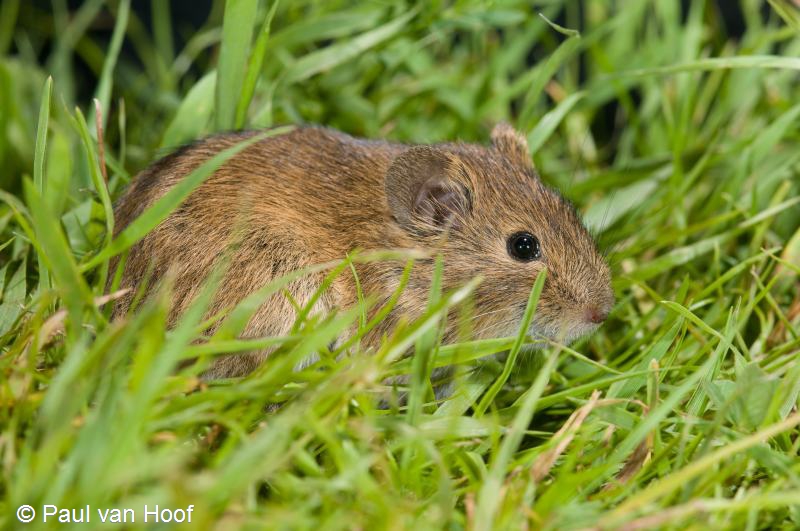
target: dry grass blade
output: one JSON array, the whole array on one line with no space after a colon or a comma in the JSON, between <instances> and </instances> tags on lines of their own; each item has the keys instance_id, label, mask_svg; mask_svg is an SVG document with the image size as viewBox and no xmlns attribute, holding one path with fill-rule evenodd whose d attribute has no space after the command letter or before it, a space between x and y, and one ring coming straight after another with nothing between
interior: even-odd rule
<instances>
[{"instance_id":1,"label":"dry grass blade","mask_svg":"<svg viewBox=\"0 0 800 531\"><path fill-rule=\"evenodd\" d=\"M64 333L64 322L67 316L67 311L62 309L57 311L46 320L38 331L37 340L38 347L41 348L49 344L56 336ZM94 301L95 306L101 307L108 303L120 298L130 291L129 287L112 293L103 295L95 298ZM31 343L29 339L28 349Z\"/></svg>"},{"instance_id":2,"label":"dry grass blade","mask_svg":"<svg viewBox=\"0 0 800 531\"><path fill-rule=\"evenodd\" d=\"M573 412L561 428L553 435L552 440L560 441L554 447L540 455L534 463L530 472L532 479L537 483L541 482L547 475L550 471L558 458L570 444L579 429L592 410L597 406L599 398L601 394L599 390L595 390L587 402L582 406Z\"/></svg>"}]
</instances>

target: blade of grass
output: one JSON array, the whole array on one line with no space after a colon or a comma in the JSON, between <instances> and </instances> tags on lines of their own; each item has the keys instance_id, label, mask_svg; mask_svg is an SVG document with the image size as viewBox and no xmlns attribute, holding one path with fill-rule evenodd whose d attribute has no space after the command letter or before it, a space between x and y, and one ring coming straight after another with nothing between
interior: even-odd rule
<instances>
[{"instance_id":1,"label":"blade of grass","mask_svg":"<svg viewBox=\"0 0 800 531\"><path fill-rule=\"evenodd\" d=\"M434 356L434 350L438 350L436 345L437 329L431 329L428 333L422 336L416 345L415 352L412 358L410 388L408 399L408 405L406 413L406 422L410 425L415 426L422 412L422 407L429 382L431 367L431 360ZM434 265L433 274L431 281L427 311L431 311L441 300L442 278L444 265L442 255L437 255ZM406 462L411 457L408 453L400 463Z\"/></svg>"},{"instance_id":2,"label":"blade of grass","mask_svg":"<svg viewBox=\"0 0 800 531\"><path fill-rule=\"evenodd\" d=\"M258 5L257 0L226 0L225 7L216 89L215 126L218 131L232 130L236 125L236 110L242 94L243 79L246 74L247 57L250 49L253 27Z\"/></svg>"},{"instance_id":3,"label":"blade of grass","mask_svg":"<svg viewBox=\"0 0 800 531\"><path fill-rule=\"evenodd\" d=\"M402 337L384 344L381 349L376 355L385 362L391 362L406 354L411 347L418 340L437 326L446 315L449 309L463 302L476 288L480 283L482 279L478 277L446 296L422 317L413 323Z\"/></svg>"},{"instance_id":4,"label":"blade of grass","mask_svg":"<svg viewBox=\"0 0 800 531\"><path fill-rule=\"evenodd\" d=\"M405 419L407 424L411 426L418 426L423 412L423 405L426 393L430 389L431 359L437 350L437 328L432 328L416 341L415 349L412 359L410 382ZM404 477L403 482L409 486L415 483L414 477L423 465L419 462L425 454L422 441L416 439L409 442L404 448L400 458L400 470ZM430 312L441 300L442 277L444 265L442 255L438 254L435 260L428 300L427 311Z\"/></svg>"},{"instance_id":5,"label":"blade of grass","mask_svg":"<svg viewBox=\"0 0 800 531\"><path fill-rule=\"evenodd\" d=\"M626 516L633 514L648 504L669 493L680 488L700 474L731 457L757 445L762 444L773 437L800 425L800 413L796 413L783 420L746 437L737 440L691 463L680 470L650 484L647 488L624 501L601 521L601 526L610 526L616 524Z\"/></svg>"},{"instance_id":6,"label":"blade of grass","mask_svg":"<svg viewBox=\"0 0 800 531\"><path fill-rule=\"evenodd\" d=\"M158 0L151 0L152 21L155 46L165 66L172 64L175 57L173 38L173 24L171 10L171 3Z\"/></svg>"},{"instance_id":7,"label":"blade of grass","mask_svg":"<svg viewBox=\"0 0 800 531\"><path fill-rule=\"evenodd\" d=\"M107 247L111 242L114 231L114 217L113 206L97 155L97 149L95 143L91 137L87 123L80 109L76 108L74 124L80 135L86 157L93 186L103 208L106 233L104 237L103 246ZM105 259L101 264L99 285L105 286L105 282L107 278L109 263Z\"/></svg>"},{"instance_id":8,"label":"blade of grass","mask_svg":"<svg viewBox=\"0 0 800 531\"><path fill-rule=\"evenodd\" d=\"M161 148L173 149L183 143L204 135L208 130L214 105L214 98L217 76L216 72L210 72L197 81L184 98L166 129L160 145Z\"/></svg>"},{"instance_id":9,"label":"blade of grass","mask_svg":"<svg viewBox=\"0 0 800 531\"><path fill-rule=\"evenodd\" d=\"M553 110L546 113L538 122L534 128L528 135L527 139L530 153L535 155L560 124L564 118L572 109L584 96L585 92L578 92L568 96L556 106Z\"/></svg>"},{"instance_id":10,"label":"blade of grass","mask_svg":"<svg viewBox=\"0 0 800 531\"><path fill-rule=\"evenodd\" d=\"M7 285L3 285L0 294L2 294L2 303L0 303L0 337L13 328L14 323L25 308L25 302L27 295L26 276L27 260L23 257L9 281ZM0 270L0 274L5 282L5 276L10 264L6 264Z\"/></svg>"},{"instance_id":11,"label":"blade of grass","mask_svg":"<svg viewBox=\"0 0 800 531\"><path fill-rule=\"evenodd\" d=\"M361 34L351 39L310 53L291 65L285 74L284 81L287 85L303 81L323 71L331 69L354 58L396 34L419 12L419 8L415 8L407 13L398 17L394 20L375 29Z\"/></svg>"},{"instance_id":12,"label":"blade of grass","mask_svg":"<svg viewBox=\"0 0 800 531\"><path fill-rule=\"evenodd\" d=\"M501 374L488 390L479 403L475 407L474 414L478 417L482 416L488 407L494 400L496 396L505 384L516 364L518 356L527 336L544 284L546 276L546 269L543 269L537 276L530 293L519 331L514 344L509 352Z\"/></svg>"},{"instance_id":13,"label":"blade of grass","mask_svg":"<svg viewBox=\"0 0 800 531\"><path fill-rule=\"evenodd\" d=\"M56 78L68 104L73 101L76 82L72 74L71 62L73 50L78 42L84 35L104 4L104 0L87 0L79 5L81 6L65 21L66 27L61 27L54 33L55 39L55 45L48 62L49 69L52 77Z\"/></svg>"},{"instance_id":14,"label":"blade of grass","mask_svg":"<svg viewBox=\"0 0 800 531\"><path fill-rule=\"evenodd\" d=\"M68 310L70 327L68 338L74 341L81 337L82 316L84 308L88 306L94 309L93 298L90 289L79 271L75 260L59 224L53 217L36 188L30 180L25 180L24 185L25 195L31 214L41 260L52 273L55 284Z\"/></svg>"},{"instance_id":15,"label":"blade of grass","mask_svg":"<svg viewBox=\"0 0 800 531\"><path fill-rule=\"evenodd\" d=\"M13 40L15 25L19 11L20 0L8 0L0 3L0 56L5 56Z\"/></svg>"},{"instance_id":16,"label":"blade of grass","mask_svg":"<svg viewBox=\"0 0 800 531\"><path fill-rule=\"evenodd\" d=\"M510 463L521 442L527 428L537 407L538 402L548 383L559 358L559 349L548 352L545 362L524 399L490 466L489 471L480 488L478 495L474 529L478 531L494 529L495 516L502 501L501 496L504 490L502 486Z\"/></svg>"},{"instance_id":17,"label":"blade of grass","mask_svg":"<svg viewBox=\"0 0 800 531\"><path fill-rule=\"evenodd\" d=\"M273 0L272 4L265 16L265 18L249 59L240 97L237 104L235 126L238 130L245 125L247 115L247 111L254 95L257 82L261 73L269 39L272 21L275 13L279 4L279 0Z\"/></svg>"},{"instance_id":18,"label":"blade of grass","mask_svg":"<svg viewBox=\"0 0 800 531\"><path fill-rule=\"evenodd\" d=\"M638 373L642 375L618 382L611 386L607 394L607 398L631 398L646 382L646 378L647 370L652 360L656 360L659 364L670 346L678 335L683 325L682 319L676 319L671 328L660 336L648 351L646 355L641 357L640 361L632 373Z\"/></svg>"},{"instance_id":19,"label":"blade of grass","mask_svg":"<svg viewBox=\"0 0 800 531\"><path fill-rule=\"evenodd\" d=\"M733 345L730 338L725 337L724 335L711 327L688 309L681 305L673 301L662 301L663 305L679 314L700 328L705 332L715 337L725 343L726 347L730 349L736 354L740 356L742 355L739 349Z\"/></svg>"},{"instance_id":20,"label":"blade of grass","mask_svg":"<svg viewBox=\"0 0 800 531\"><path fill-rule=\"evenodd\" d=\"M48 196L46 189L47 185L45 171L47 137L49 127L50 109L50 105L52 90L52 77L48 77L43 88L40 107L37 127L33 174L34 184L37 190L42 197ZM48 289L51 284L49 275L49 271L42 261L41 255L37 255L39 275L39 291L42 292Z\"/></svg>"},{"instance_id":21,"label":"blade of grass","mask_svg":"<svg viewBox=\"0 0 800 531\"><path fill-rule=\"evenodd\" d=\"M599 78L608 81L619 79L637 79L688 72L701 71L709 71L731 69L749 69L756 68L771 69L800 70L800 58L769 55L744 55L731 57L713 57L659 67L625 70Z\"/></svg>"},{"instance_id":22,"label":"blade of grass","mask_svg":"<svg viewBox=\"0 0 800 531\"><path fill-rule=\"evenodd\" d=\"M800 13L797 7L797 3L793 6L789 0L768 0L769 3L784 21L797 31L800 31Z\"/></svg>"},{"instance_id":23,"label":"blade of grass","mask_svg":"<svg viewBox=\"0 0 800 531\"><path fill-rule=\"evenodd\" d=\"M718 375L728 350L731 348L734 335L736 330L733 319L729 319L723 332L719 337L724 339L719 341L711 357L717 361L709 370L693 393L686 405L686 412L693 417L700 417L703 413L707 398L704 388L713 381Z\"/></svg>"},{"instance_id":24,"label":"blade of grass","mask_svg":"<svg viewBox=\"0 0 800 531\"><path fill-rule=\"evenodd\" d=\"M559 45L555 52L550 55L545 63L534 68L536 73L532 79L528 88L518 122L523 131L532 129L536 105L544 91L545 87L565 61L578 51L581 44L581 38L579 33L575 32ZM553 25L545 18L546 23Z\"/></svg>"},{"instance_id":25,"label":"blade of grass","mask_svg":"<svg viewBox=\"0 0 800 531\"><path fill-rule=\"evenodd\" d=\"M112 90L113 76L119 54L127 27L130 8L131 0L122 0L119 4L110 44L106 53L102 71L98 83L95 93L95 98L99 100L102 108L102 126L105 131L110 110L110 103Z\"/></svg>"}]
</instances>

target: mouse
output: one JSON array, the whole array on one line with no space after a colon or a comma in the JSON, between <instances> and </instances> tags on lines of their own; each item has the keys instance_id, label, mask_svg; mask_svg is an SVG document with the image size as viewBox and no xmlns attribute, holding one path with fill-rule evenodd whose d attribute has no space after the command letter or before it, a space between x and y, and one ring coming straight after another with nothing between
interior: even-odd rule
<instances>
[{"instance_id":1,"label":"mouse","mask_svg":"<svg viewBox=\"0 0 800 531\"><path fill-rule=\"evenodd\" d=\"M272 280L302 268L342 259L355 250L420 249L443 257L442 290L454 290L479 275L482 279L473 293L472 336L476 340L517 334L533 284L541 270L548 270L529 334L569 343L596 330L607 318L615 302L609 266L573 205L556 190L545 184L534 166L525 136L505 122L494 126L488 145L460 142L413 144L358 138L324 126L303 126L256 141L227 160L159 225L129 249L120 278L120 288L130 288L114 305L113 317L123 316L130 310L137 288L149 293L168 275L172 282L170 323L184 312L223 255L227 261L208 313L231 307ZM195 141L162 158L137 175L114 206L116 235L190 172L215 155L260 132L244 131L219 134ZM325 277L324 271L293 280L283 293L272 295L253 314L240 337L247 338L288 335L294 325L298 309L309 302ZM360 341L363 348L375 348L401 320L414 320L426 311L435 263L432 257L415 261L408 282L392 311ZM400 286L403 261L374 261L355 265L360 289L382 306ZM217 357L204 375L209 379L245 376L269 359L269 349ZM359 304L355 275L340 274L313 305L313 314L324 314ZM455 324L447 324L442 336L445 342L456 340Z\"/></svg>"}]
</instances>

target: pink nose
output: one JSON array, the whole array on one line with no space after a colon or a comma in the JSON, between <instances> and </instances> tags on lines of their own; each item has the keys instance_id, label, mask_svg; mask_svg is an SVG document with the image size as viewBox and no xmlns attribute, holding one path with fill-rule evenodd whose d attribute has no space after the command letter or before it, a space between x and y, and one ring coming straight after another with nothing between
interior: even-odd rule
<instances>
[{"instance_id":1,"label":"pink nose","mask_svg":"<svg viewBox=\"0 0 800 531\"><path fill-rule=\"evenodd\" d=\"M608 313L606 310L602 310L594 305L590 305L585 308L584 313L584 317L587 321L592 323L599 324L605 321L608 317Z\"/></svg>"}]
</instances>

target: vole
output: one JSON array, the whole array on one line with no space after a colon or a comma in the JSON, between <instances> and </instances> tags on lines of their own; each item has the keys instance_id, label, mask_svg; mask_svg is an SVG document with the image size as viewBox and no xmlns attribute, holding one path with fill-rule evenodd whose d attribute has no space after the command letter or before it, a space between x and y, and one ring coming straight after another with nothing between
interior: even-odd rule
<instances>
[{"instance_id":1,"label":"vole","mask_svg":"<svg viewBox=\"0 0 800 531\"><path fill-rule=\"evenodd\" d=\"M443 289L454 289L478 275L484 277L474 295L475 313L473 327L476 339L516 334L535 278L545 266L548 272L530 333L568 341L595 330L607 317L614 301L608 265L571 204L542 181L532 163L525 137L505 123L493 128L490 146L461 143L413 145L357 138L323 127L298 127L286 133L260 140L229 159L154 230L130 249L120 287L136 288L147 277L151 287L170 270L174 277L172 318L182 313L219 258L236 242L211 308L216 311L231 306L271 280L302 267L342 259L352 250L419 249L441 252L444 262ZM137 176L114 208L118 233L175 184L209 158L257 132L220 134L195 142L162 159ZM361 344L374 347L400 317L417 318L426 308L434 260L419 260L395 309ZM245 329L244 338L287 335L295 321L295 308L285 295L274 295L259 308ZM386 301L398 286L403 263L373 262L359 265L357 271L363 292ZM247 375L268 357L268 352L252 352L218 358L206 375L211 378ZM341 274L316 305L315 312L351 307L358 302L353 275ZM293 282L287 290L302 307L322 282L322 274ZM125 314L131 302L131 294L117 302L115 315Z\"/></svg>"}]
</instances>

